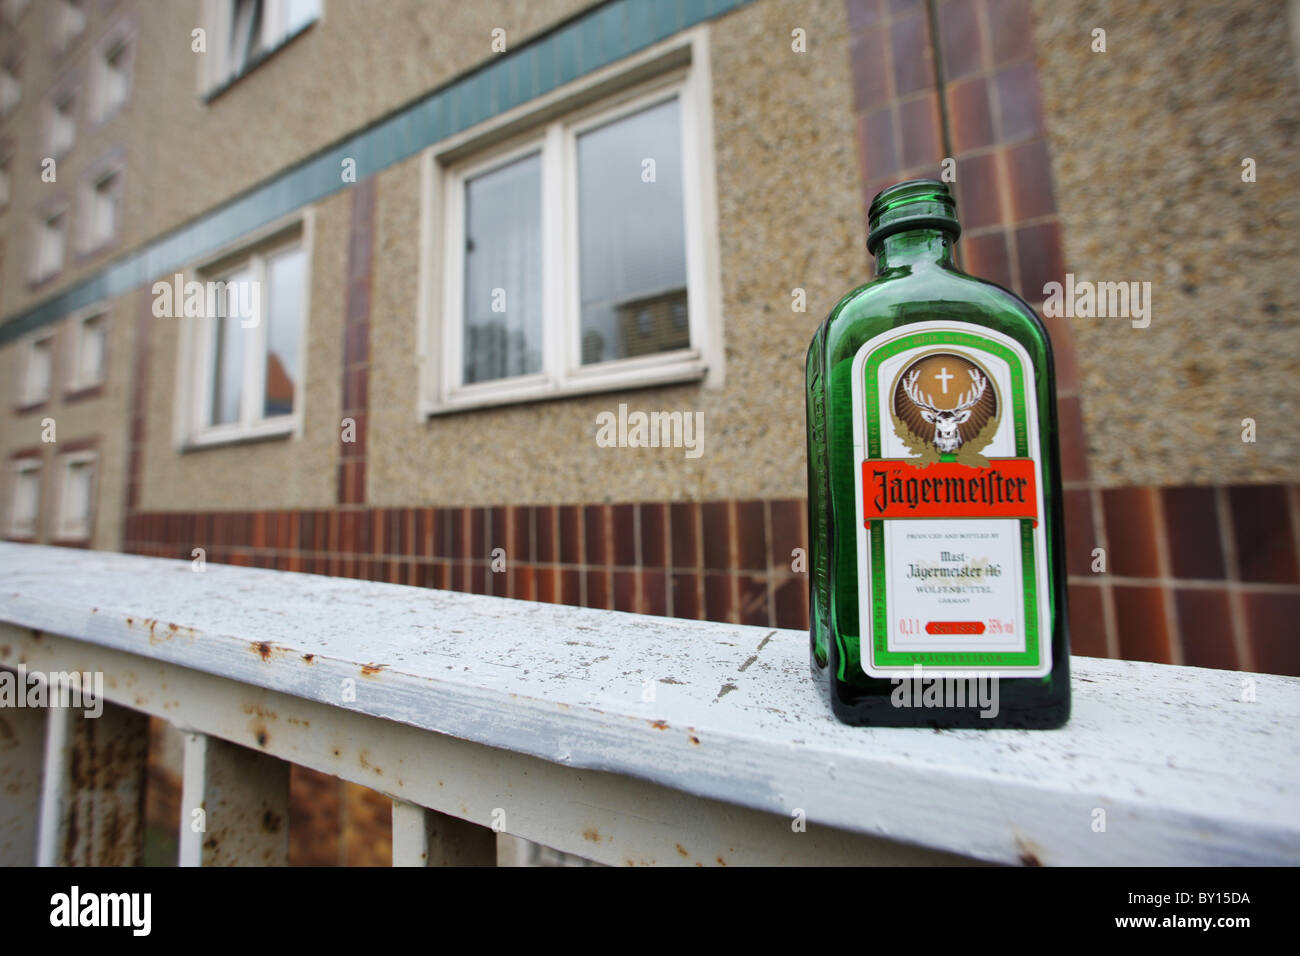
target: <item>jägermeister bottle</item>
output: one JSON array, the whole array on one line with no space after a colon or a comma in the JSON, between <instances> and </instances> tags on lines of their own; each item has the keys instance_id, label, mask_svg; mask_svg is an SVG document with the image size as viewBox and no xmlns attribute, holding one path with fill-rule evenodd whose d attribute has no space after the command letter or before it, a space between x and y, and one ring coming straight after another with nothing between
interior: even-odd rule
<instances>
[{"instance_id":1,"label":"j\u00e4germeister bottle","mask_svg":"<svg viewBox=\"0 0 1300 956\"><path fill-rule=\"evenodd\" d=\"M825 383L822 357L826 325L824 321L816 332L807 354L806 369L806 393L808 452L808 508L810 536L810 631L812 671L814 680L823 685L828 678L827 624L829 615L827 600L829 593L829 557L826 539L827 527L825 517L829 499L828 472L824 464L826 449Z\"/></svg>"},{"instance_id":2,"label":"j\u00e4germeister bottle","mask_svg":"<svg viewBox=\"0 0 1300 956\"><path fill-rule=\"evenodd\" d=\"M1048 335L1035 313L1013 293L957 270L952 251L960 232L951 193L939 180L913 180L884 189L870 204L868 248L877 260L877 278L842 298L819 329L808 352L807 370L812 663L815 676L825 672L834 714L850 724L951 727L1059 727L1069 716L1068 640L1058 438L1053 359Z\"/></svg>"}]
</instances>

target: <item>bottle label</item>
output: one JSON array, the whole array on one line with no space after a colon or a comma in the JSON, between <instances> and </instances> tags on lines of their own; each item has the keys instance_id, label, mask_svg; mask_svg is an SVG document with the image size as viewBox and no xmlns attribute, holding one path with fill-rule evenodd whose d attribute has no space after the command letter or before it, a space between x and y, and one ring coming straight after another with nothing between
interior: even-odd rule
<instances>
[{"instance_id":1,"label":"bottle label","mask_svg":"<svg viewBox=\"0 0 1300 956\"><path fill-rule=\"evenodd\" d=\"M918 664L932 677L1035 677L1051 672L1051 617L1035 373L1029 354L1016 341L996 331L958 322L940 320L909 324L874 337L859 349L852 368L855 459L861 475L856 505L861 667L871 677L913 676Z\"/></svg>"}]
</instances>

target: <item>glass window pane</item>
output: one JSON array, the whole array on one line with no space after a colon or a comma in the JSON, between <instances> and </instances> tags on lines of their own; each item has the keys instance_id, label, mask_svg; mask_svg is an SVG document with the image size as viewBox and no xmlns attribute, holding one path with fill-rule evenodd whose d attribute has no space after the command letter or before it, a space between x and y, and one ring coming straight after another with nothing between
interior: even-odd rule
<instances>
[{"instance_id":1,"label":"glass window pane","mask_svg":"<svg viewBox=\"0 0 1300 956\"><path fill-rule=\"evenodd\" d=\"M128 64L128 46L126 41L121 41L109 49L105 55L101 80L102 97L101 106L101 117L106 116L124 103L127 97L129 77L127 68Z\"/></svg>"},{"instance_id":2,"label":"glass window pane","mask_svg":"<svg viewBox=\"0 0 1300 956\"><path fill-rule=\"evenodd\" d=\"M229 64L231 74L236 75L243 71L249 61L257 52L261 35L263 14L262 0L236 0L232 5L232 19L230 31Z\"/></svg>"},{"instance_id":3,"label":"glass window pane","mask_svg":"<svg viewBox=\"0 0 1300 956\"><path fill-rule=\"evenodd\" d=\"M48 396L51 381L52 365L52 340L47 339L34 345L30 354L30 364L28 370L26 400L32 402L43 400Z\"/></svg>"},{"instance_id":4,"label":"glass window pane","mask_svg":"<svg viewBox=\"0 0 1300 956\"><path fill-rule=\"evenodd\" d=\"M541 160L536 153L465 182L465 256L463 373L466 384L533 373L541 370L542 275L541 252Z\"/></svg>"},{"instance_id":5,"label":"glass window pane","mask_svg":"<svg viewBox=\"0 0 1300 956\"><path fill-rule=\"evenodd\" d=\"M81 331L78 376L78 383L83 385L97 383L101 380L104 345L104 325L102 316L97 316L85 321Z\"/></svg>"},{"instance_id":6,"label":"glass window pane","mask_svg":"<svg viewBox=\"0 0 1300 956\"><path fill-rule=\"evenodd\" d=\"M243 370L245 343L244 335L256 331L242 329L238 293L232 293L216 298L221 312L213 321L213 353L212 398L210 424L217 425L239 422L243 387ZM230 276L225 280L230 288L239 288L238 284L252 281L251 272L244 271Z\"/></svg>"},{"instance_id":7,"label":"glass window pane","mask_svg":"<svg viewBox=\"0 0 1300 956\"><path fill-rule=\"evenodd\" d=\"M116 209L117 205L116 174L109 174L94 184L91 207L90 236L92 244L107 242L113 238L116 230Z\"/></svg>"},{"instance_id":8,"label":"glass window pane","mask_svg":"<svg viewBox=\"0 0 1300 956\"><path fill-rule=\"evenodd\" d=\"M300 333L303 316L306 259L304 250L299 247L270 258L267 265L267 299L263 311L267 344L263 416L290 415L294 409L295 398L300 372Z\"/></svg>"},{"instance_id":9,"label":"glass window pane","mask_svg":"<svg viewBox=\"0 0 1300 956\"><path fill-rule=\"evenodd\" d=\"M15 531L30 532L38 519L40 470L30 469L19 472L19 476L12 524Z\"/></svg>"},{"instance_id":10,"label":"glass window pane","mask_svg":"<svg viewBox=\"0 0 1300 956\"><path fill-rule=\"evenodd\" d=\"M41 233L41 245L39 253L41 266L38 278L47 278L62 269L65 254L64 241L64 217L62 213L49 218L45 223Z\"/></svg>"},{"instance_id":11,"label":"glass window pane","mask_svg":"<svg viewBox=\"0 0 1300 956\"><path fill-rule=\"evenodd\" d=\"M319 16L319 0L285 0L284 19L285 34L291 34Z\"/></svg>"},{"instance_id":12,"label":"glass window pane","mask_svg":"<svg viewBox=\"0 0 1300 956\"><path fill-rule=\"evenodd\" d=\"M67 527L71 530L80 530L87 524L90 510L92 467L91 462L79 462L70 465L68 471L67 494L64 509L64 516Z\"/></svg>"},{"instance_id":13,"label":"glass window pane","mask_svg":"<svg viewBox=\"0 0 1300 956\"><path fill-rule=\"evenodd\" d=\"M587 364L684 348L690 346L686 309L686 267L679 102L675 98L580 135L577 140L582 363Z\"/></svg>"}]
</instances>

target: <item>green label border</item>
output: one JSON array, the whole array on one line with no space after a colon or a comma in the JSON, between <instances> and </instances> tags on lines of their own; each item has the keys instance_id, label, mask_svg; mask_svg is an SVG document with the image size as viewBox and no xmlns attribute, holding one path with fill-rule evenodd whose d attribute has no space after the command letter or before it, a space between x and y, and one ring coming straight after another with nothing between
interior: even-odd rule
<instances>
[{"instance_id":1,"label":"green label border","mask_svg":"<svg viewBox=\"0 0 1300 956\"><path fill-rule=\"evenodd\" d=\"M885 585L884 520L911 520L907 519L875 519L868 523L873 605L872 662L877 668L908 667L918 664L937 668L982 670L1006 667L1029 669L1041 666L1036 555L1034 545L1034 521L1020 518L1026 641L1024 652L959 651L929 652L887 650L888 620ZM879 367L884 360L917 347L954 345L988 353L1007 362L1011 379L1011 405L1016 457L1030 457L1024 370L1019 356L1005 345L972 333L953 331L926 331L900 337L870 352L863 366L863 398L868 460L881 459L881 420L879 404ZM859 495L864 494L860 475L856 479ZM1035 464L1041 488L1041 464L1036 460Z\"/></svg>"}]
</instances>

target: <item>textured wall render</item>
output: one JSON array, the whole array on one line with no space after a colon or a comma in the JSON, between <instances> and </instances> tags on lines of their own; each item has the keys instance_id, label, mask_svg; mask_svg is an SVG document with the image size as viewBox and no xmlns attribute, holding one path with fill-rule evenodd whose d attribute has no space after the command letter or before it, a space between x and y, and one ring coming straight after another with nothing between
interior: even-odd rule
<instances>
[{"instance_id":1,"label":"textured wall render","mask_svg":"<svg viewBox=\"0 0 1300 956\"><path fill-rule=\"evenodd\" d=\"M1135 330L1125 318L1072 319L1079 356L1092 475L1102 485L1295 481L1300 453L1300 293L1292 280L1300 241L1300 95L1285 3L1052 3L1035 0L1033 7L1039 69L1068 268L1080 279L1150 281L1153 303L1150 328ZM1249 416L1258 422L1258 443L1243 443L1241 420ZM1107 53L1091 52L1091 29L1107 30ZM1242 160L1248 156L1257 162L1257 182L1242 183Z\"/></svg>"}]
</instances>

